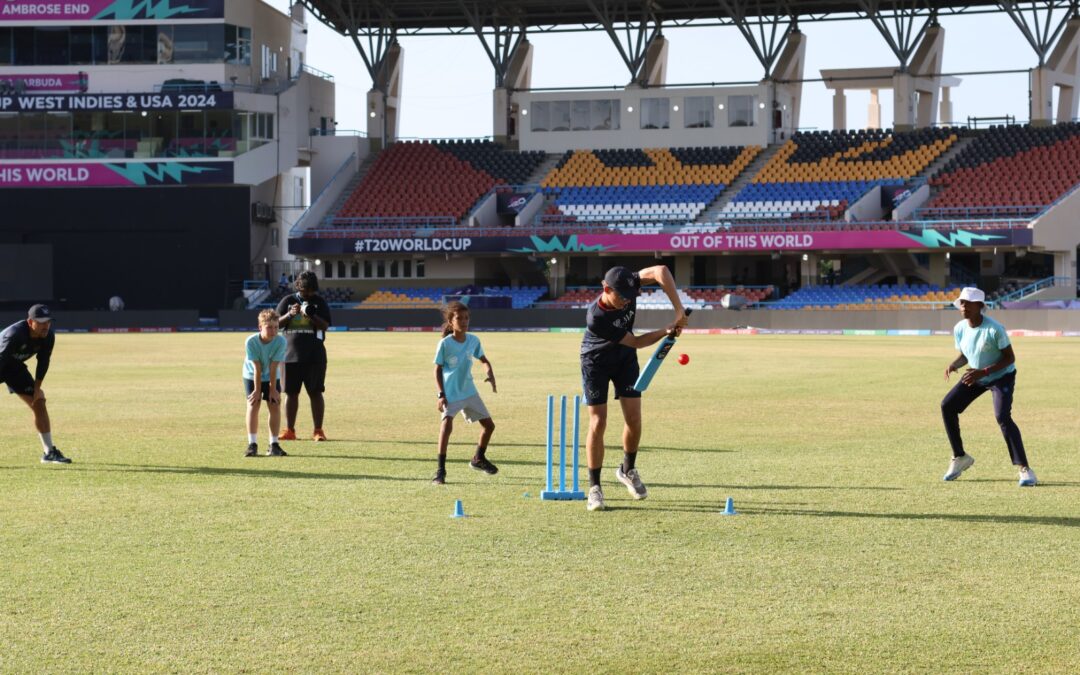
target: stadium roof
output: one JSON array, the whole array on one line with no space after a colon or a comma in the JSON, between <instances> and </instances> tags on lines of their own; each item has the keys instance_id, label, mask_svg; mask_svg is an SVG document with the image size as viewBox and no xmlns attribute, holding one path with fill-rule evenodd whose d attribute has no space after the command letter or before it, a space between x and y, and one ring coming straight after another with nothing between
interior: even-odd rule
<instances>
[{"instance_id":1,"label":"stadium roof","mask_svg":"<svg viewBox=\"0 0 1080 675\"><path fill-rule=\"evenodd\" d=\"M341 33L360 32L391 28L403 33L434 33L451 34L474 31L475 24L523 27L530 31L581 30L603 30L603 22L636 23L645 20L670 25L683 25L693 22L728 24L747 19L771 22L776 18L796 17L801 21L829 20L846 15L850 18L865 18L869 16L949 14L999 12L1007 2L976 0L957 2L934 0L857 0L844 2L833 0L648 0L636 2L613 2L609 0L587 0L580 2L549 0L411 0L390 2L377 0L300 0L318 19ZM1068 5L1047 0L1046 5Z\"/></svg>"}]
</instances>

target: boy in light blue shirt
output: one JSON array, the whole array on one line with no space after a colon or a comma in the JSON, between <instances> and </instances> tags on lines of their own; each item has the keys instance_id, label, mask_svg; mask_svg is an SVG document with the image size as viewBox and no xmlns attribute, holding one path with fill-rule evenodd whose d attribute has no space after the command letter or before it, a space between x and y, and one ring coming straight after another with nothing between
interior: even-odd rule
<instances>
[{"instance_id":1,"label":"boy in light blue shirt","mask_svg":"<svg viewBox=\"0 0 1080 675\"><path fill-rule=\"evenodd\" d=\"M476 336L468 333L469 313L467 306L460 302L450 302L443 311L444 317L443 338L438 345L434 361L435 367L434 373L437 386L437 409L442 415L438 449L438 468L432 484L444 485L446 477L445 461L454 418L460 411L468 422L480 422L482 430L475 454L470 463L471 468L492 475L497 474L498 468L486 458L486 451L495 426L487 409L480 397L472 380L471 369L473 359L477 359L487 367L485 382L491 382L493 393L497 391L492 366L484 354L480 341Z\"/></svg>"},{"instance_id":2,"label":"boy in light blue shirt","mask_svg":"<svg viewBox=\"0 0 1080 675\"><path fill-rule=\"evenodd\" d=\"M1016 378L1015 357L1006 329L1001 323L983 315L985 295L980 289L970 287L962 289L961 294L954 304L964 317L954 328L954 342L960 356L946 367L945 379L965 365L970 367L940 404L946 431L952 448L953 458L943 478L947 481L955 480L964 471L973 465L975 459L964 451L959 424L959 415L975 400L987 391L992 391L996 419L1004 437L1013 464L1019 467L1019 485L1025 487L1037 485L1037 479L1028 462L1020 431L1011 416L1011 411Z\"/></svg>"},{"instance_id":3,"label":"boy in light blue shirt","mask_svg":"<svg viewBox=\"0 0 1080 675\"><path fill-rule=\"evenodd\" d=\"M275 310L267 309L259 313L259 332L248 337L245 344L245 360L241 371L247 397L247 413L246 418L249 443L244 457L258 456L257 433L259 410L263 400L268 402L270 444L267 456L287 456L278 441L280 426L280 394L281 388L279 378L286 352L287 341L278 332L279 316Z\"/></svg>"}]
</instances>

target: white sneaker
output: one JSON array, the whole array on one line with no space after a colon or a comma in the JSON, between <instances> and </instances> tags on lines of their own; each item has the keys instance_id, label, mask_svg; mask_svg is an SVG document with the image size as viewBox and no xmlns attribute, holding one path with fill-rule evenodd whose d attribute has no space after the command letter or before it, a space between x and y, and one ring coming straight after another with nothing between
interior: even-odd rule
<instances>
[{"instance_id":1,"label":"white sneaker","mask_svg":"<svg viewBox=\"0 0 1080 675\"><path fill-rule=\"evenodd\" d=\"M604 498L601 487L598 485L594 485L588 491L587 510L590 511L604 510L606 508Z\"/></svg>"},{"instance_id":2,"label":"white sneaker","mask_svg":"<svg viewBox=\"0 0 1080 675\"><path fill-rule=\"evenodd\" d=\"M1019 475L1019 481L1018 485L1021 487L1029 487L1037 485L1037 479L1035 473L1028 467L1020 468Z\"/></svg>"},{"instance_id":3,"label":"white sneaker","mask_svg":"<svg viewBox=\"0 0 1080 675\"><path fill-rule=\"evenodd\" d=\"M647 496L647 489L644 485L637 470L632 469L624 473L621 463L617 468L615 474L617 479L626 486L631 496L636 500L644 500Z\"/></svg>"},{"instance_id":4,"label":"white sneaker","mask_svg":"<svg viewBox=\"0 0 1080 675\"><path fill-rule=\"evenodd\" d=\"M972 456L966 454L960 457L954 457L951 461L947 470L943 477L943 481L952 481L959 477L962 473L973 465L975 460Z\"/></svg>"}]
</instances>

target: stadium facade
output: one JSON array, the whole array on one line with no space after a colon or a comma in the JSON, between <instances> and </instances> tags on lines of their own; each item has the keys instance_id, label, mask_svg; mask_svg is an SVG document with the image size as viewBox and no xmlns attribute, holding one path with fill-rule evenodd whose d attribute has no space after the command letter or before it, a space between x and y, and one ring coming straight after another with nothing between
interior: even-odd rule
<instances>
[{"instance_id":1,"label":"stadium facade","mask_svg":"<svg viewBox=\"0 0 1080 675\"><path fill-rule=\"evenodd\" d=\"M121 296L129 309L197 308L206 316L230 305L253 274L270 275L272 264L287 262L286 233L313 193L357 148L356 138L334 137L335 93L332 77L306 65L307 27L299 7L289 17L258 0L169 0L142 3L98 0L80 3L6 1L0 7L0 251L12 279L2 300L13 303L44 299L71 310L105 308L111 296Z\"/></svg>"}]
</instances>

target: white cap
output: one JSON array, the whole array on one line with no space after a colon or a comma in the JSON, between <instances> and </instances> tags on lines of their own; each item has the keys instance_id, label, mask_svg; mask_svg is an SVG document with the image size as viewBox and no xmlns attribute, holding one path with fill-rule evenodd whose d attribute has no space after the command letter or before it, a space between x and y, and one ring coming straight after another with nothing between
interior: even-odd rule
<instances>
[{"instance_id":1,"label":"white cap","mask_svg":"<svg viewBox=\"0 0 1080 675\"><path fill-rule=\"evenodd\" d=\"M985 293L980 289L973 287L964 287L961 291L960 296L952 303L957 309L961 309L961 301L977 302L985 304Z\"/></svg>"}]
</instances>

